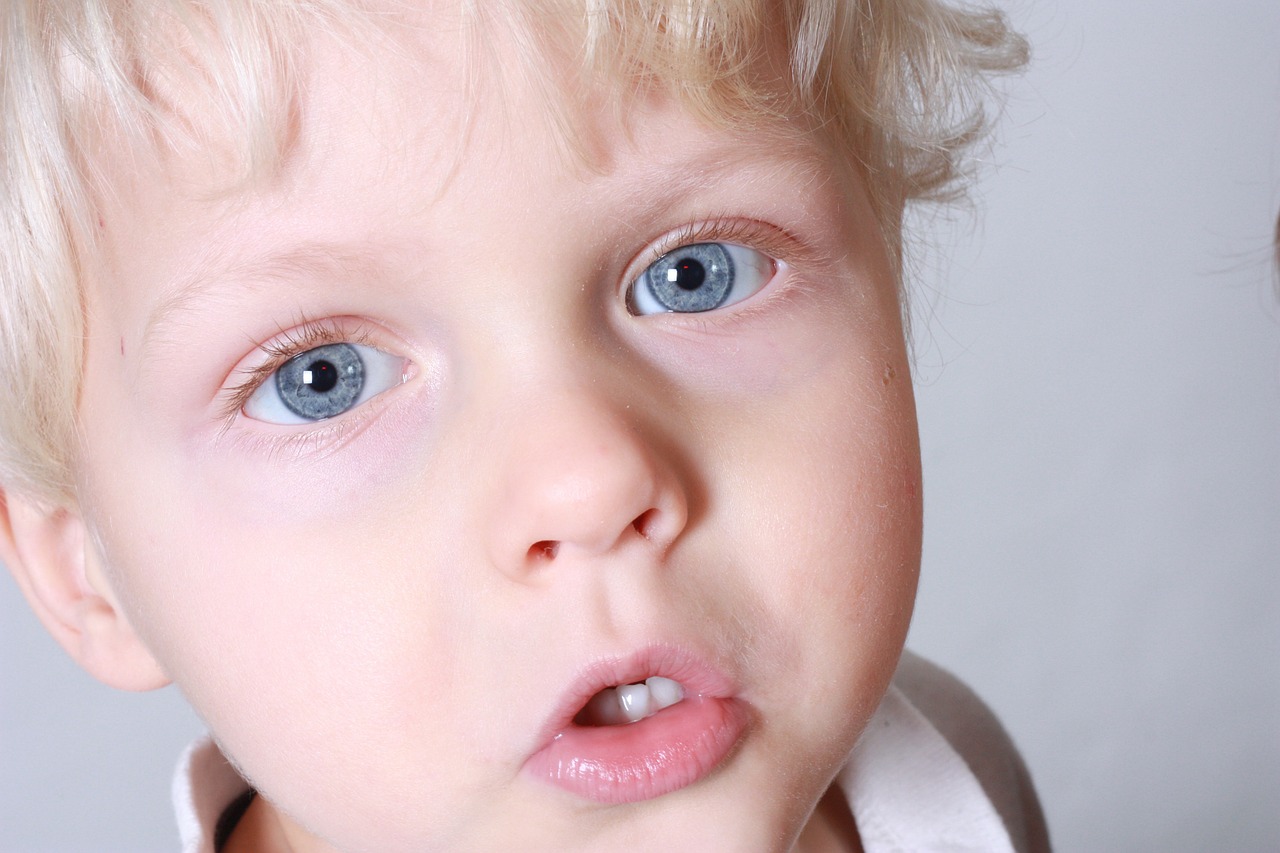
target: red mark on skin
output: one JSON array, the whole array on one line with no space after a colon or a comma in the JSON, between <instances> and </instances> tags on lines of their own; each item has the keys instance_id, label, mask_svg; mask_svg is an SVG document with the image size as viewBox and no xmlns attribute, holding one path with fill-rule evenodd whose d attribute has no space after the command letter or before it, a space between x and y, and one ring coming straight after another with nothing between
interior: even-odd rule
<instances>
[{"instance_id":1,"label":"red mark on skin","mask_svg":"<svg viewBox=\"0 0 1280 853\"><path fill-rule=\"evenodd\" d=\"M915 498L917 494L917 486L916 482L913 478L909 478L906 482L906 493L908 497Z\"/></svg>"},{"instance_id":2,"label":"red mark on skin","mask_svg":"<svg viewBox=\"0 0 1280 853\"><path fill-rule=\"evenodd\" d=\"M120 340L120 353L122 357L125 355L125 343L123 335Z\"/></svg>"},{"instance_id":3,"label":"red mark on skin","mask_svg":"<svg viewBox=\"0 0 1280 853\"><path fill-rule=\"evenodd\" d=\"M99 228L105 228L105 223L103 218L100 214L97 219Z\"/></svg>"},{"instance_id":4,"label":"red mark on skin","mask_svg":"<svg viewBox=\"0 0 1280 853\"><path fill-rule=\"evenodd\" d=\"M896 377L896 369L891 365L886 363L882 376L882 382L886 387L890 385Z\"/></svg>"}]
</instances>

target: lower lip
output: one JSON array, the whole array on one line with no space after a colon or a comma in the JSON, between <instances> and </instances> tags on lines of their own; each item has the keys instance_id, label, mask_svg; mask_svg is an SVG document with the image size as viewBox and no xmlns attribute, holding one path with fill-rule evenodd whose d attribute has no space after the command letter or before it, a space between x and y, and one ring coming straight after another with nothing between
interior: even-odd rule
<instances>
[{"instance_id":1,"label":"lower lip","mask_svg":"<svg viewBox=\"0 0 1280 853\"><path fill-rule=\"evenodd\" d=\"M620 804L647 800L681 789L706 777L729 755L746 729L747 715L741 703L728 699L697 696L688 698L639 722L613 726L590 727L573 724L556 735L545 747L532 756L526 768L536 776L581 798L605 804Z\"/></svg>"}]
</instances>

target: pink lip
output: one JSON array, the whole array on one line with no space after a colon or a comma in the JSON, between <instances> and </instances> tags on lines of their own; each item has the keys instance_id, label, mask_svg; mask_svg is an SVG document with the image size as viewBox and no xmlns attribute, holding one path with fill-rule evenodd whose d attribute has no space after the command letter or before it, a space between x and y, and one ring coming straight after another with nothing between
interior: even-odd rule
<instances>
[{"instance_id":1,"label":"pink lip","mask_svg":"<svg viewBox=\"0 0 1280 853\"><path fill-rule=\"evenodd\" d=\"M679 648L654 645L626 659L606 659L593 664L575 683L550 719L540 739L541 747L526 761L526 771L570 793L599 803L616 804L647 800L683 788L705 777L728 756L745 731L749 716L743 703L733 697L733 686L726 677ZM574 723L574 717L592 696L607 687L638 682L655 675L676 680L684 686L686 697L679 703L639 722L616 726L589 727Z\"/></svg>"}]
</instances>

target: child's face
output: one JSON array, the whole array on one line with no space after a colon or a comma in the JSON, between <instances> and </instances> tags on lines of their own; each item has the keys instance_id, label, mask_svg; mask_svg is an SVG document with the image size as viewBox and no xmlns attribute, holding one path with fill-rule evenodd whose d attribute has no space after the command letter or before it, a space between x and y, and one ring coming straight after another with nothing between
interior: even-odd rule
<instances>
[{"instance_id":1,"label":"child's face","mask_svg":"<svg viewBox=\"0 0 1280 853\"><path fill-rule=\"evenodd\" d=\"M671 101L651 99L590 117L591 169L565 149L507 42L496 34L487 47L511 73L468 96L448 26L400 34L418 57L373 63L335 44L316 46L294 154L279 181L229 199L218 197L216 157L175 159L160 177L117 151L115 197L104 208L105 257L90 277L88 358L81 408L86 437L79 497L123 611L238 765L297 833L356 850L485 850L512 839L531 849L592 849L676 839L678 849L782 849L800 828L876 705L897 661L911 609L919 554L918 455L909 375L891 266L860 180L803 121L736 133L705 127ZM595 728L573 718L599 689L655 675L683 682L684 701L640 723ZM691 243L740 245L676 252L648 285L631 287L665 250ZM297 366L281 383L272 371L290 353L323 347ZM640 315L656 299L708 311ZM292 409L333 417L301 424Z\"/></svg>"}]
</instances>

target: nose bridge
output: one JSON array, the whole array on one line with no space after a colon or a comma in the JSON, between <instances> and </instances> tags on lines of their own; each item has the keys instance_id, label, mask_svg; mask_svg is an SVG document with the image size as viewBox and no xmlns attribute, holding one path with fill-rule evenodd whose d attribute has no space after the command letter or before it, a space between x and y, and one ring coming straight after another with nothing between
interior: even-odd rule
<instances>
[{"instance_id":1,"label":"nose bridge","mask_svg":"<svg viewBox=\"0 0 1280 853\"><path fill-rule=\"evenodd\" d=\"M602 378L569 370L562 381L532 383L510 403L506 448L498 456L490 540L493 562L504 571L522 578L558 562L602 558L624 548L645 548L657 553L665 550L684 527L688 505L675 467L619 392Z\"/></svg>"}]
</instances>

